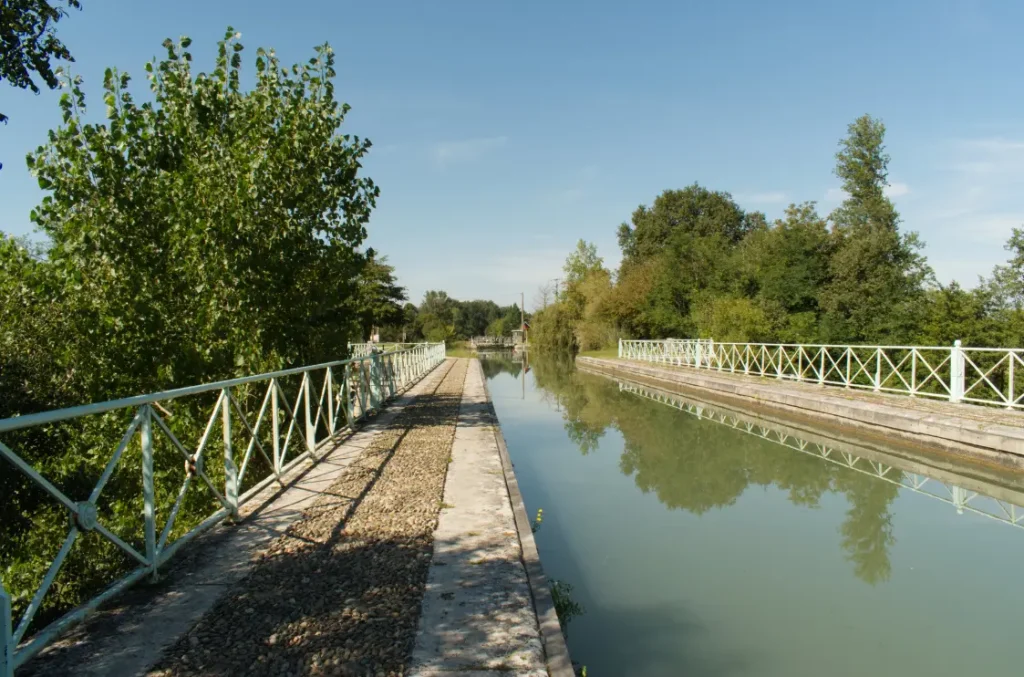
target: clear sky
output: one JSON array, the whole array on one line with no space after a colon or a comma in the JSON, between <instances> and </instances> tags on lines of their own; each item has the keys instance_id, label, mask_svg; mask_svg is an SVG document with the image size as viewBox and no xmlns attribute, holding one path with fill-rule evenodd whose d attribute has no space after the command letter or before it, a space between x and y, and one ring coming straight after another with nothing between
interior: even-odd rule
<instances>
[{"instance_id":1,"label":"clear sky","mask_svg":"<svg viewBox=\"0 0 1024 677\"><path fill-rule=\"evenodd\" d=\"M610 266L618 263L615 227L663 190L693 183L731 192L741 205L777 218L789 201L815 200L824 214L842 200L833 171L835 146L851 120L865 112L882 118L888 127L891 193L908 229L919 231L939 278L971 284L1007 257L1002 246L1014 226L1024 225L1024 2L947 0L683 2L413 1L82 0L83 7L59 23L59 33L76 58L94 114L101 115L100 86L106 65L131 72L140 98L147 92L143 68L165 37L191 36L198 67L208 67L227 24L240 30L250 71L256 46L274 47L286 63L308 59L314 45L328 40L337 51L339 96L353 106L346 129L375 142L366 169L383 191L370 227L369 243L388 256L416 302L426 289L444 289L457 298L490 298L505 305L525 291L528 308L538 286L560 275L561 262L579 237L594 241ZM17 234L30 233L29 211L43 196L22 162L60 120L54 92L35 95L1 84L0 109L12 118L0 131L0 229Z\"/></svg>"}]
</instances>

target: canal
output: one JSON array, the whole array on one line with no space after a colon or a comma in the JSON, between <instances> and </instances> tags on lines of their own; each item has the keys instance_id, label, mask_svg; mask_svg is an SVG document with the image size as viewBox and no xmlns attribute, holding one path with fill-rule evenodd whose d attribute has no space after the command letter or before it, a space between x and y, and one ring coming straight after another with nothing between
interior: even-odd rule
<instances>
[{"instance_id":1,"label":"canal","mask_svg":"<svg viewBox=\"0 0 1024 677\"><path fill-rule=\"evenodd\" d=\"M796 424L573 370L572 362L531 358L528 371L509 354L482 360L490 391L529 513L544 512L536 537L545 571L581 610L568 624L568 641L573 660L587 666L589 677L612 675L714 677L747 675L789 677L889 675L912 676L1012 675L1024 672L1024 518L1024 482L991 469L951 467L945 459Z\"/></svg>"}]
</instances>

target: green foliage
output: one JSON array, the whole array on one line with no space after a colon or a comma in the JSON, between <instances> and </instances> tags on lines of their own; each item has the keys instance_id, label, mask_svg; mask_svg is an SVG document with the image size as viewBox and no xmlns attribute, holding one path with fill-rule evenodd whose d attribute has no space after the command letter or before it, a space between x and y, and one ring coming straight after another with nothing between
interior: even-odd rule
<instances>
[{"instance_id":1,"label":"green foliage","mask_svg":"<svg viewBox=\"0 0 1024 677\"><path fill-rule=\"evenodd\" d=\"M356 311L362 337L369 338L375 327L404 325L407 311L401 304L407 298L403 287L398 285L394 273L394 267L387 264L385 256L377 260L374 252L370 250L358 279L355 297Z\"/></svg>"},{"instance_id":2,"label":"green foliage","mask_svg":"<svg viewBox=\"0 0 1024 677\"><path fill-rule=\"evenodd\" d=\"M105 123L88 123L81 80L63 74L62 123L27 162L47 196L31 216L50 242L44 257L36 256L19 242L0 237L0 418L339 358L360 320L392 312L400 295L389 266L359 251L379 189L359 172L370 143L340 130L349 107L334 97L334 52L324 44L306 64L284 68L272 51L257 50L254 88L241 88L242 46L229 28L210 73L192 73L189 40L165 41L166 57L146 65L150 92L137 104L128 75L108 68L104 78ZM0 475L0 514L0 569L20 612L67 531L67 514L7 467ZM135 412L122 411L61 425L15 432L3 440L74 500L86 498ZM34 627L84 599L134 564L94 533L76 543ZM98 507L102 521L127 542L140 548L140 453L133 442L110 479ZM175 435L187 445L197 442L213 402L208 396L177 400L166 417ZM157 450L157 514L167 516L181 482L181 457L161 436ZM216 504L209 494L195 488L183 503L172 539L213 511ZM236 396L243 411L260 407L259 394L240 387ZM206 470L214 484L223 481L223 467L211 462ZM245 482L266 472L257 459ZM282 387L293 394L299 382L282 378ZM216 458L218 440L205 451Z\"/></svg>"},{"instance_id":3,"label":"green foliage","mask_svg":"<svg viewBox=\"0 0 1024 677\"><path fill-rule=\"evenodd\" d=\"M516 306L501 307L491 300L460 301L452 298L444 291L432 290L426 292L417 313L416 321L419 334L431 341L448 341L460 339L468 339L483 335L506 336L520 325L520 309Z\"/></svg>"},{"instance_id":4,"label":"green foliage","mask_svg":"<svg viewBox=\"0 0 1024 677\"><path fill-rule=\"evenodd\" d=\"M566 291L557 302L538 315L532 336L544 350L591 351L612 347L618 338L700 337L739 342L836 343L920 343L946 345L958 338L968 345L1024 346L1024 228L1015 230L1007 245L1012 258L976 290L938 285L923 255L917 234L900 232L900 217L887 195L889 158L884 145L885 125L868 115L851 123L837 153L835 171L848 198L826 218L819 215L813 202L789 205L783 217L770 224L759 212L744 213L726 192L709 190L697 184L659 194L651 206L640 206L617 232L623 258L618 272L606 271L595 247L581 240L565 262Z\"/></svg>"},{"instance_id":5,"label":"green foliage","mask_svg":"<svg viewBox=\"0 0 1024 677\"><path fill-rule=\"evenodd\" d=\"M558 580L554 580L550 583L552 599L558 619L564 634L568 635L568 627L570 622L575 618L585 613L584 607L572 598L572 594L573 586L564 581Z\"/></svg>"},{"instance_id":6,"label":"green foliage","mask_svg":"<svg viewBox=\"0 0 1024 677\"><path fill-rule=\"evenodd\" d=\"M32 77L34 72L48 88L55 89L59 84L58 76L51 64L51 59L74 61L70 51L56 36L55 25L68 13L62 5L76 9L81 9L80 0L4 0L0 5L0 81L7 80L12 86L37 93L41 90ZM8 118L0 111L0 122L6 122Z\"/></svg>"}]
</instances>

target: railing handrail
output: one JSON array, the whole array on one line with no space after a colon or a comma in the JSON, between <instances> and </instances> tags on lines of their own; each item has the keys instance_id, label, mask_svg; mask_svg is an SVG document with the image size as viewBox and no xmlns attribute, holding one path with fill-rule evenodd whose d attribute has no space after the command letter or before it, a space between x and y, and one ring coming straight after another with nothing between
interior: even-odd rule
<instances>
[{"instance_id":1,"label":"railing handrail","mask_svg":"<svg viewBox=\"0 0 1024 677\"><path fill-rule=\"evenodd\" d=\"M187 396L209 392L274 378L280 378L305 372L343 365L362 360L366 357L354 357L348 359L292 368L198 385L184 387L153 393L88 404L0 419L0 433L90 415L157 402L162 402ZM402 352L408 348L379 354L382 356ZM439 345L437 344L421 343L408 345Z\"/></svg>"},{"instance_id":2,"label":"railing handrail","mask_svg":"<svg viewBox=\"0 0 1024 677\"><path fill-rule=\"evenodd\" d=\"M620 339L618 346L619 358L812 383L824 386L867 389L895 394L945 399L953 403L966 402L987 405L1002 405L1009 409L1024 409L1024 382L1017 376L1024 368L1024 348L964 347L959 339L949 346L716 342L711 339Z\"/></svg>"},{"instance_id":3,"label":"railing handrail","mask_svg":"<svg viewBox=\"0 0 1024 677\"><path fill-rule=\"evenodd\" d=\"M155 577L159 568L190 540L228 517L237 518L241 507L274 481L280 482L291 469L307 459L315 463L323 458L322 449L340 430L349 429L445 361L445 343L417 343L411 347L131 397L37 413L0 420L0 433L118 410L136 411L131 423L127 423L121 441L106 462L87 499L79 500L62 490L10 446L0 440L0 465L9 464L69 514L70 522L63 546L54 556L27 606L13 619L12 599L0 576L0 677L10 677L16 669L72 624L78 622L104 602L148 575ZM87 532L95 532L139 565L73 609L67 611L26 639L27 632L77 539ZM135 437L139 437L142 468L142 541L125 539L98 509L103 490L120 465ZM195 423L206 420L205 432L197 440L178 436L159 413L168 413L157 403L218 390L220 395ZM156 438L170 445L171 454L186 461L180 477L167 475L172 485L180 488L161 495L166 512L157 517L158 495L154 465ZM172 538L184 500L198 491L218 508L199 522L183 527L188 530ZM206 473L211 432L219 426L223 442L223 494ZM238 386L258 382L267 386L259 411L244 409L231 391ZM266 476L250 474L251 486L243 484L252 459L262 457L266 462ZM302 379L292 400L282 387L281 378L301 374Z\"/></svg>"},{"instance_id":4,"label":"railing handrail","mask_svg":"<svg viewBox=\"0 0 1024 677\"><path fill-rule=\"evenodd\" d=\"M710 343L716 346L734 346L804 348L871 349L880 349L887 350L891 349L942 350L949 350L951 346L945 345L941 346L885 344L833 344L740 342L716 341L712 339L682 339L668 338L666 339L622 339L622 343L634 343L657 344L669 342L706 345ZM1007 352L1024 353L1024 348L1005 348L995 347L961 346L962 350L993 352Z\"/></svg>"}]
</instances>

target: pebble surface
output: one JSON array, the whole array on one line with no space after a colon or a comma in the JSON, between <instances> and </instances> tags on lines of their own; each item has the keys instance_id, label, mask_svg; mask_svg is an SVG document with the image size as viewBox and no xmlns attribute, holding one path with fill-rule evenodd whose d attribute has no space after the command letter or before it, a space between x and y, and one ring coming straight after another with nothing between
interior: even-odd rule
<instances>
[{"instance_id":1,"label":"pebble surface","mask_svg":"<svg viewBox=\"0 0 1024 677\"><path fill-rule=\"evenodd\" d=\"M159 664L149 674L157 677L196 675L271 675L293 677L300 675L403 676L413 647L460 404L469 360L447 361L437 388L418 397L372 443L305 515L263 553L248 577L223 597L209 613L165 653Z\"/></svg>"}]
</instances>

